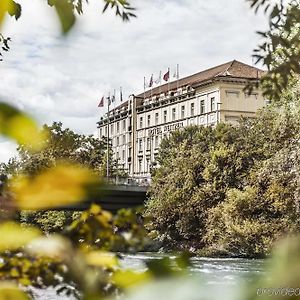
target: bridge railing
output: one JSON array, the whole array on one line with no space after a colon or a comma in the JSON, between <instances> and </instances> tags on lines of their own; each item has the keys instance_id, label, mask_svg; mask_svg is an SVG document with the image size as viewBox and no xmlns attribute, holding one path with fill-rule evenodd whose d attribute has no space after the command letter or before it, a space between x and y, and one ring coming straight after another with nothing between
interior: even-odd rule
<instances>
[{"instance_id":1,"label":"bridge railing","mask_svg":"<svg viewBox=\"0 0 300 300\"><path fill-rule=\"evenodd\" d=\"M111 177L107 179L106 178L106 182L111 185L120 185L139 186L149 186L151 183L151 179L149 178L128 177L124 178L125 177Z\"/></svg>"}]
</instances>

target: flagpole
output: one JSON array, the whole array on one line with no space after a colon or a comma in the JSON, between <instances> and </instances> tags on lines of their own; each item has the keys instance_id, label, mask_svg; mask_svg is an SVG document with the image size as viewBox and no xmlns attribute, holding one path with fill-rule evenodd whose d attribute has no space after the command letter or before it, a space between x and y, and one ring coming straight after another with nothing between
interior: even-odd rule
<instances>
[{"instance_id":1,"label":"flagpole","mask_svg":"<svg viewBox=\"0 0 300 300\"><path fill-rule=\"evenodd\" d=\"M113 95L114 103L114 110L115 112L116 105L116 101L115 94L116 96L116 91L114 88L114 97Z\"/></svg>"},{"instance_id":2,"label":"flagpole","mask_svg":"<svg viewBox=\"0 0 300 300\"><path fill-rule=\"evenodd\" d=\"M146 78L144 76L144 99L145 101L145 96L146 82Z\"/></svg>"},{"instance_id":3,"label":"flagpole","mask_svg":"<svg viewBox=\"0 0 300 300\"><path fill-rule=\"evenodd\" d=\"M123 98L122 87L120 87L120 102L124 101L123 100Z\"/></svg>"},{"instance_id":4,"label":"flagpole","mask_svg":"<svg viewBox=\"0 0 300 300\"><path fill-rule=\"evenodd\" d=\"M162 71L160 71L159 76L159 94L161 94L161 83L162 79L161 81L162 77Z\"/></svg>"},{"instance_id":5,"label":"flagpole","mask_svg":"<svg viewBox=\"0 0 300 300\"><path fill-rule=\"evenodd\" d=\"M179 64L177 64L177 77L176 75L177 79L177 90L178 92L179 78Z\"/></svg>"},{"instance_id":6,"label":"flagpole","mask_svg":"<svg viewBox=\"0 0 300 300\"><path fill-rule=\"evenodd\" d=\"M154 78L153 77L153 73L150 80L151 88L151 93L150 91L151 95L151 101L152 99L152 94L153 86L153 82Z\"/></svg>"},{"instance_id":7,"label":"flagpole","mask_svg":"<svg viewBox=\"0 0 300 300\"><path fill-rule=\"evenodd\" d=\"M168 81L168 92L170 92L170 68L168 68L168 74L169 72Z\"/></svg>"},{"instance_id":8,"label":"flagpole","mask_svg":"<svg viewBox=\"0 0 300 300\"><path fill-rule=\"evenodd\" d=\"M110 98L110 93L109 91L108 102L108 123L107 127L108 125L107 132L107 168L106 172L107 180L109 179L109 124L110 126L109 118L109 114Z\"/></svg>"}]
</instances>

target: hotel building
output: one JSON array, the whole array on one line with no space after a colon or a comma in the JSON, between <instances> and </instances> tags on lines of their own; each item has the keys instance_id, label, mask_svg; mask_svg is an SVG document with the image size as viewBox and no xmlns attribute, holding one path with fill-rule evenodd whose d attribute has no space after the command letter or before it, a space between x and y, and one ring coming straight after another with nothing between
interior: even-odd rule
<instances>
[{"instance_id":1,"label":"hotel building","mask_svg":"<svg viewBox=\"0 0 300 300\"><path fill-rule=\"evenodd\" d=\"M264 72L259 69L235 60L157 87L138 95L131 95L128 100L110 111L102 117L98 123L99 137L110 135L114 154L120 165L133 179L146 181L150 180L150 169L156 158L161 140L172 131L191 125L213 126L220 122L236 122L241 116L254 117L257 110L266 104L261 92L255 89L250 95L244 92L244 87L250 82L255 83L259 81Z\"/></svg>"}]
</instances>

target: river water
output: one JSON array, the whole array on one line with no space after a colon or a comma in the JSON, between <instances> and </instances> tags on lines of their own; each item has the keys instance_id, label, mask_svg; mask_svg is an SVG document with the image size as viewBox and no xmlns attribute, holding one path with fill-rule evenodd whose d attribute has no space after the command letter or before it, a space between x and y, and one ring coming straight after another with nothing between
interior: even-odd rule
<instances>
[{"instance_id":1,"label":"river water","mask_svg":"<svg viewBox=\"0 0 300 300\"><path fill-rule=\"evenodd\" d=\"M232 258L209 258L195 257L191 259L191 265L189 269L189 274L191 278L195 278L199 285L205 283L205 288L212 290L220 289L220 286L231 289L250 283L253 279L255 275L265 275L265 268L267 264L267 260L256 260ZM131 269L139 271L147 270L145 263L146 260L151 260L160 259L167 254L145 253L141 254L127 255L122 255L121 262L121 267L125 269ZM36 300L69 300L72 298L61 295L56 295L55 290L51 289L45 290L34 290L34 295ZM175 256L170 256L170 258L175 258Z\"/></svg>"}]
</instances>

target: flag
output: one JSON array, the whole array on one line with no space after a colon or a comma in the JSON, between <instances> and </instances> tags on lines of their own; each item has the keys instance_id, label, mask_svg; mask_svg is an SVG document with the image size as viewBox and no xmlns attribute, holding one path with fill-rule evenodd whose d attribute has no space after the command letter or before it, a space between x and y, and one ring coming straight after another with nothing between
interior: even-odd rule
<instances>
[{"instance_id":1,"label":"flag","mask_svg":"<svg viewBox=\"0 0 300 300\"><path fill-rule=\"evenodd\" d=\"M114 91L114 92L111 98L111 102L115 102L116 98L115 96L116 92L115 88Z\"/></svg>"},{"instance_id":2,"label":"flag","mask_svg":"<svg viewBox=\"0 0 300 300\"><path fill-rule=\"evenodd\" d=\"M177 65L174 72L173 76L174 78L179 79L179 64L177 64Z\"/></svg>"},{"instance_id":3,"label":"flag","mask_svg":"<svg viewBox=\"0 0 300 300\"><path fill-rule=\"evenodd\" d=\"M167 73L164 74L163 79L165 81L169 81L170 74L170 70L168 69Z\"/></svg>"},{"instance_id":4,"label":"flag","mask_svg":"<svg viewBox=\"0 0 300 300\"><path fill-rule=\"evenodd\" d=\"M122 87L120 87L120 100L122 103L123 100Z\"/></svg>"},{"instance_id":5,"label":"flag","mask_svg":"<svg viewBox=\"0 0 300 300\"><path fill-rule=\"evenodd\" d=\"M155 84L160 84L161 82L161 72L160 70L159 77L155 80Z\"/></svg>"},{"instance_id":6,"label":"flag","mask_svg":"<svg viewBox=\"0 0 300 300\"><path fill-rule=\"evenodd\" d=\"M173 76L173 78L177 78L177 67L174 71Z\"/></svg>"},{"instance_id":7,"label":"flag","mask_svg":"<svg viewBox=\"0 0 300 300\"><path fill-rule=\"evenodd\" d=\"M98 105L98 107L104 107L104 96L103 96L100 101Z\"/></svg>"},{"instance_id":8,"label":"flag","mask_svg":"<svg viewBox=\"0 0 300 300\"><path fill-rule=\"evenodd\" d=\"M153 74L152 74L150 79L149 86L150 87L154 86L153 85Z\"/></svg>"}]
</instances>

